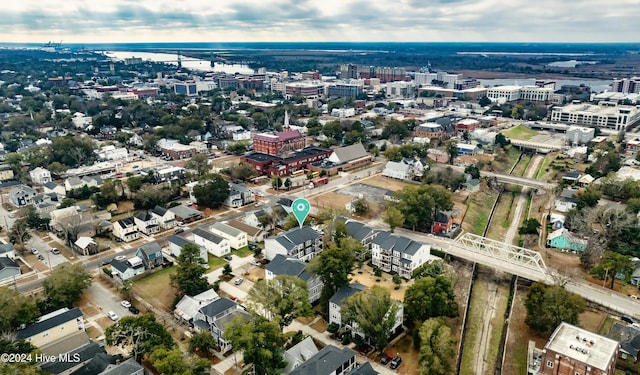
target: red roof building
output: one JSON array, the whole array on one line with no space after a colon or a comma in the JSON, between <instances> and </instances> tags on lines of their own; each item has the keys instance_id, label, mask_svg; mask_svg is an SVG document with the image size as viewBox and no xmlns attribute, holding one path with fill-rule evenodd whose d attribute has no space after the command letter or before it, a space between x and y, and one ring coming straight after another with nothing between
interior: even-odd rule
<instances>
[{"instance_id":1,"label":"red roof building","mask_svg":"<svg viewBox=\"0 0 640 375\"><path fill-rule=\"evenodd\" d=\"M254 151L258 153L262 153L270 155L278 155L284 152L303 149L306 145L305 137L297 130L289 130L273 134L265 133L255 135L253 141Z\"/></svg>"}]
</instances>

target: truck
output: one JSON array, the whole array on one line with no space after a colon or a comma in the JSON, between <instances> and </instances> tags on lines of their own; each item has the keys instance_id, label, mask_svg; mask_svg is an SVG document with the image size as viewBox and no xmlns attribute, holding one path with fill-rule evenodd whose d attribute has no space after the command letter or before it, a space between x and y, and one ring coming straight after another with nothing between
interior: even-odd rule
<instances>
[{"instance_id":1,"label":"truck","mask_svg":"<svg viewBox=\"0 0 640 375\"><path fill-rule=\"evenodd\" d=\"M321 185L328 184L328 177L319 177L321 178L317 178L311 181L311 185L313 185L313 187L317 187Z\"/></svg>"}]
</instances>

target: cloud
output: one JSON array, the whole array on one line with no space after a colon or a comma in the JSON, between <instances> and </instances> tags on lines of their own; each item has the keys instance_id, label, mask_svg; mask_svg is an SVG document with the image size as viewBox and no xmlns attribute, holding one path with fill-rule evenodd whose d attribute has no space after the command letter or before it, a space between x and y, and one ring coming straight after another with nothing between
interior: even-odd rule
<instances>
[{"instance_id":1,"label":"cloud","mask_svg":"<svg viewBox=\"0 0 640 375\"><path fill-rule=\"evenodd\" d=\"M610 0L605 4L598 0L559 1L555 0L512 0L508 2L497 0L380 0L373 1L353 0L187 0L180 2L168 0L100 0L100 6L88 7L86 2L78 0L57 1L53 0L24 0L4 5L0 26L4 32L0 37L5 42L40 42L52 39L63 39L68 42L195 41L481 41L557 41L577 42L637 41L635 19L640 10L638 0Z\"/></svg>"}]
</instances>

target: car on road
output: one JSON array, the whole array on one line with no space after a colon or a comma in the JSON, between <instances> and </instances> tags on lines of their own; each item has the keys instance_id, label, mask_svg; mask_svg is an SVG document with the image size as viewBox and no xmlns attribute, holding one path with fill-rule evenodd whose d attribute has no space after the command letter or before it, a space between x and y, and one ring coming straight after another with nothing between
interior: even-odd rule
<instances>
[{"instance_id":1,"label":"car on road","mask_svg":"<svg viewBox=\"0 0 640 375\"><path fill-rule=\"evenodd\" d=\"M131 306L128 308L129 312L130 312L135 315L139 314L139 310L135 307L133 306Z\"/></svg>"},{"instance_id":2,"label":"car on road","mask_svg":"<svg viewBox=\"0 0 640 375\"><path fill-rule=\"evenodd\" d=\"M121 256L117 256L113 259L120 261L122 261L126 259L126 256L124 255L119 255Z\"/></svg>"},{"instance_id":3,"label":"car on road","mask_svg":"<svg viewBox=\"0 0 640 375\"><path fill-rule=\"evenodd\" d=\"M622 315L621 318L621 320L627 323L632 324L636 324L639 322L636 319L627 315Z\"/></svg>"},{"instance_id":4,"label":"car on road","mask_svg":"<svg viewBox=\"0 0 640 375\"><path fill-rule=\"evenodd\" d=\"M39 254L39 251L37 249L33 248L31 248L31 253L35 255Z\"/></svg>"},{"instance_id":5,"label":"car on road","mask_svg":"<svg viewBox=\"0 0 640 375\"><path fill-rule=\"evenodd\" d=\"M391 360L390 365L390 369L396 369L401 365L402 361L401 357L399 356L397 356Z\"/></svg>"},{"instance_id":6,"label":"car on road","mask_svg":"<svg viewBox=\"0 0 640 375\"><path fill-rule=\"evenodd\" d=\"M386 353L382 353L381 360L380 359L381 364L386 365L393 359L393 356L390 354Z\"/></svg>"},{"instance_id":7,"label":"car on road","mask_svg":"<svg viewBox=\"0 0 640 375\"><path fill-rule=\"evenodd\" d=\"M224 255L226 256L223 256L223 260L224 259L228 261L232 261L233 257L232 259L232 256L228 255Z\"/></svg>"},{"instance_id":8,"label":"car on road","mask_svg":"<svg viewBox=\"0 0 640 375\"><path fill-rule=\"evenodd\" d=\"M60 251L58 249L54 248L53 247L50 251L51 253L55 255L59 255L60 253Z\"/></svg>"},{"instance_id":9,"label":"car on road","mask_svg":"<svg viewBox=\"0 0 640 375\"><path fill-rule=\"evenodd\" d=\"M107 315L112 321L116 321L120 318L119 317L116 313L112 311L108 311Z\"/></svg>"},{"instance_id":10,"label":"car on road","mask_svg":"<svg viewBox=\"0 0 640 375\"><path fill-rule=\"evenodd\" d=\"M125 300L124 300L120 302L121 305L126 308L130 308L132 306L130 302Z\"/></svg>"},{"instance_id":11,"label":"car on road","mask_svg":"<svg viewBox=\"0 0 640 375\"><path fill-rule=\"evenodd\" d=\"M184 228L178 228L174 230L174 234L184 233L182 232L184 232Z\"/></svg>"},{"instance_id":12,"label":"car on road","mask_svg":"<svg viewBox=\"0 0 640 375\"><path fill-rule=\"evenodd\" d=\"M236 285L238 285L243 284L241 283L245 280L241 277L240 277L238 278L234 281L235 286Z\"/></svg>"}]
</instances>

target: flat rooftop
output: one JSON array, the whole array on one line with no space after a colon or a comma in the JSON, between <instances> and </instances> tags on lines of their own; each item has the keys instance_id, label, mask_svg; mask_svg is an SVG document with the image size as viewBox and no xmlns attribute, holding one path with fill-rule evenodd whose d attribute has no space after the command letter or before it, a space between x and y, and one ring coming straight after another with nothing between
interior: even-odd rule
<instances>
[{"instance_id":1,"label":"flat rooftop","mask_svg":"<svg viewBox=\"0 0 640 375\"><path fill-rule=\"evenodd\" d=\"M563 322L555 330L545 347L561 355L573 358L589 366L597 368L605 372L612 358L616 358L619 345L617 341L605 337Z\"/></svg>"}]
</instances>

